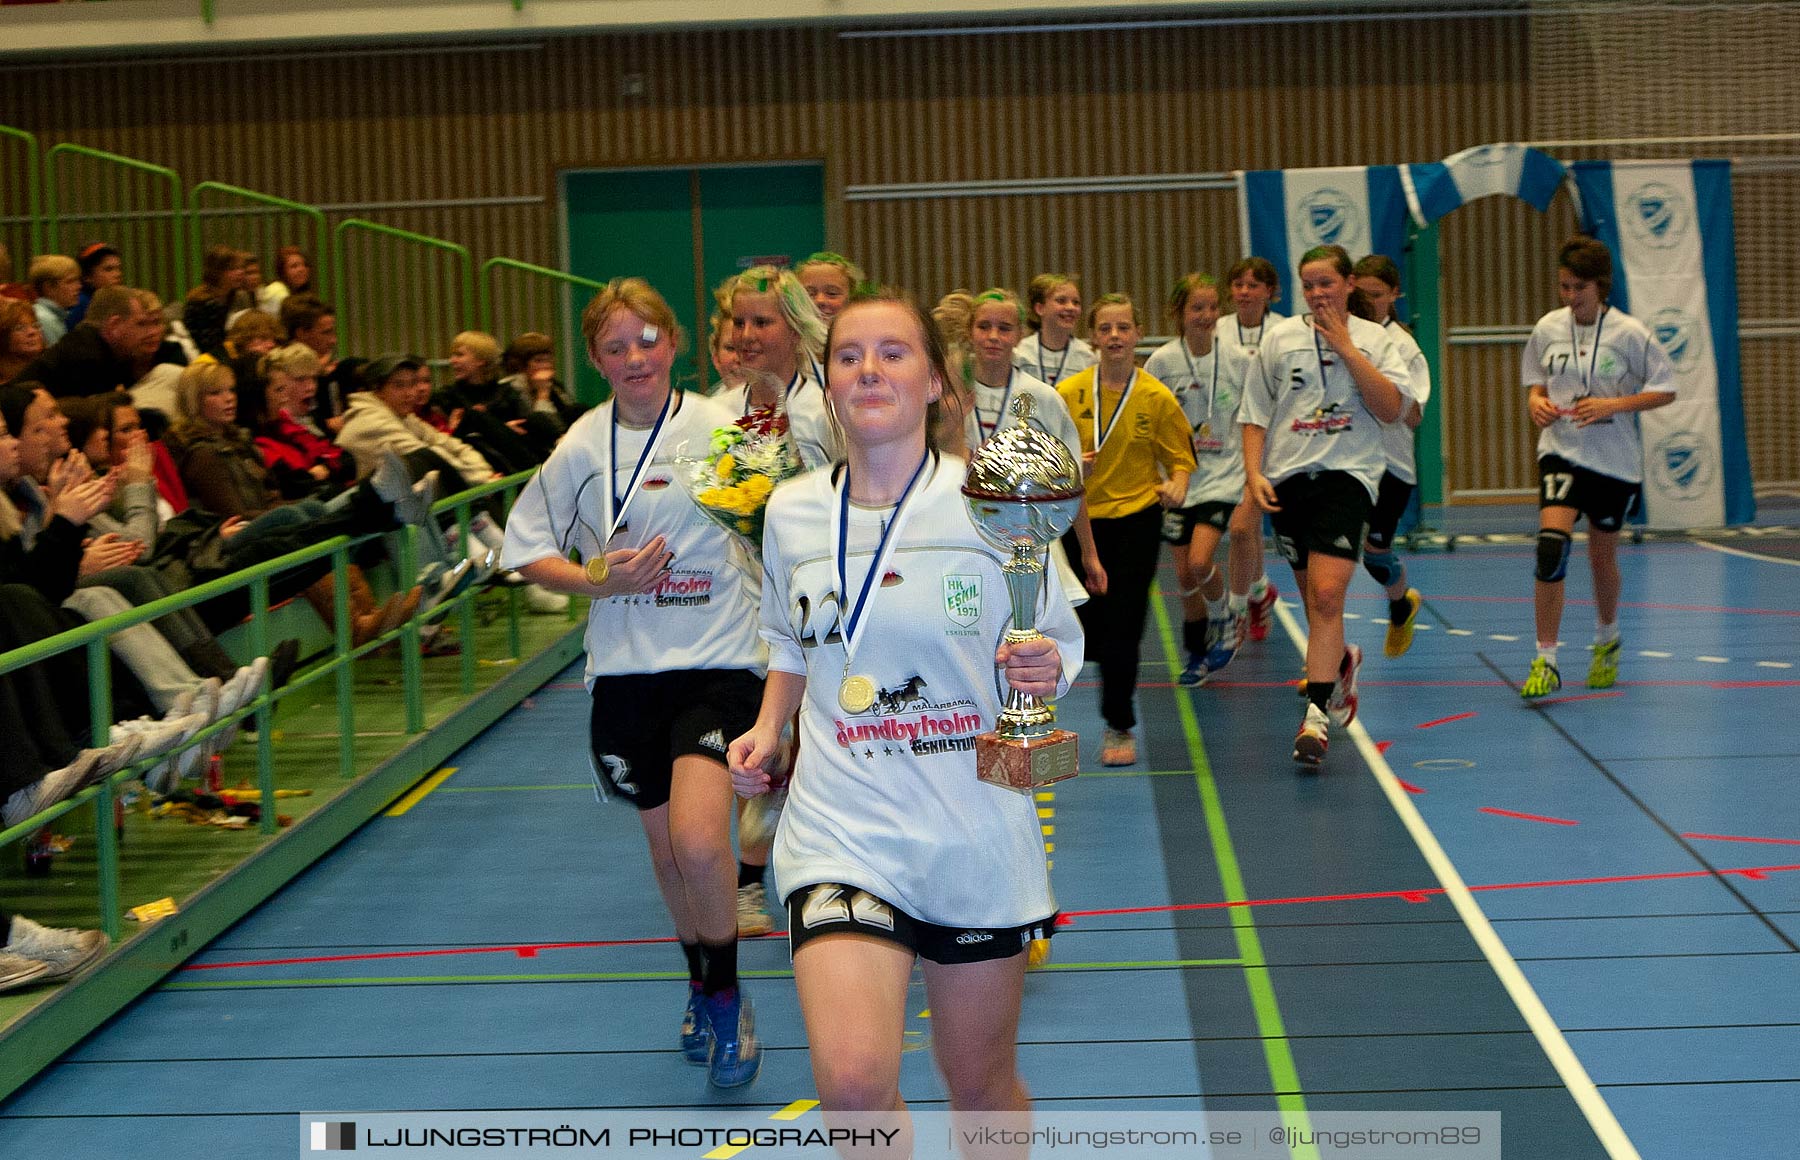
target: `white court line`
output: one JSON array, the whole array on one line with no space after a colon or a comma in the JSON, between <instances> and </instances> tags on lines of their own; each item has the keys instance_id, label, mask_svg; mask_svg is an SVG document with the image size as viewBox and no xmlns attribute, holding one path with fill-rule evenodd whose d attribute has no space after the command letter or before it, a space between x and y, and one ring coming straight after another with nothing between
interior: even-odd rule
<instances>
[{"instance_id":1,"label":"white court line","mask_svg":"<svg viewBox=\"0 0 1800 1160\"><path fill-rule=\"evenodd\" d=\"M1763 562L1795 567L1800 567L1800 560L1784 558L1721 545L1705 540L1692 541L1704 548L1726 554Z\"/></svg>"},{"instance_id":2,"label":"white court line","mask_svg":"<svg viewBox=\"0 0 1800 1160\"><path fill-rule=\"evenodd\" d=\"M1641 657L1659 659L1670 659L1673 655L1667 651L1640 650L1638 654Z\"/></svg>"},{"instance_id":3,"label":"white court line","mask_svg":"<svg viewBox=\"0 0 1800 1160\"><path fill-rule=\"evenodd\" d=\"M1473 630L1457 629L1453 628L1446 630L1449 635L1460 636L1470 636L1474 635Z\"/></svg>"},{"instance_id":4,"label":"white court line","mask_svg":"<svg viewBox=\"0 0 1800 1160\"><path fill-rule=\"evenodd\" d=\"M1554 1020L1487 917L1359 719L1349 726L1348 733L1373 775L1444 890L1446 896L1473 937L1598 1138L1611 1160L1641 1160L1641 1157ZM1304 658L1305 638L1296 619L1286 609L1278 608L1276 613L1288 635Z\"/></svg>"},{"instance_id":5,"label":"white court line","mask_svg":"<svg viewBox=\"0 0 1800 1160\"><path fill-rule=\"evenodd\" d=\"M1759 667L1778 669L1789 669L1793 667L1792 663L1787 662L1763 661L1759 661L1755 664Z\"/></svg>"},{"instance_id":6,"label":"white court line","mask_svg":"<svg viewBox=\"0 0 1800 1160\"><path fill-rule=\"evenodd\" d=\"M1730 658L1708 655L1702 655L1695 658L1698 662L1715 663L1728 663Z\"/></svg>"},{"instance_id":7,"label":"white court line","mask_svg":"<svg viewBox=\"0 0 1800 1160\"><path fill-rule=\"evenodd\" d=\"M1498 634L1489 634L1489 639L1502 642L1515 642L1520 638L1516 635Z\"/></svg>"}]
</instances>

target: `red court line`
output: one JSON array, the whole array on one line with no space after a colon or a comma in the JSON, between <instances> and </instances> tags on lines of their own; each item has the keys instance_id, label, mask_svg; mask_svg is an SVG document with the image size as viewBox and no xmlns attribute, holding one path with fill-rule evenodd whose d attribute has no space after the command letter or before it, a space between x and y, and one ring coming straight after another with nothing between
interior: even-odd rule
<instances>
[{"instance_id":1,"label":"red court line","mask_svg":"<svg viewBox=\"0 0 1800 1160\"><path fill-rule=\"evenodd\" d=\"M1709 840L1738 842L1800 846L1800 839L1724 835L1690 832L1684 832L1680 836L1686 839Z\"/></svg>"},{"instance_id":2,"label":"red court line","mask_svg":"<svg viewBox=\"0 0 1800 1160\"><path fill-rule=\"evenodd\" d=\"M183 965L181 971L214 970L266 966L400 959L463 954L511 954L528 959L541 950L669 944L677 941L672 937L622 940L544 943L515 946L453 948ZM1219 901L1126 908L1065 911L1058 918L1057 926L1073 925L1074 918L1159 913L1349 901L1393 899L1419 904L1446 891L1440 887L1422 887L1417 889L1229 901ZM1471 885L1470 892L1523 890L1739 875L1750 880L1764 880L1771 874L1800 872L1800 864L1774 865L1636 875ZM786 931L777 931L763 938L786 938Z\"/></svg>"},{"instance_id":3,"label":"red court line","mask_svg":"<svg viewBox=\"0 0 1800 1160\"><path fill-rule=\"evenodd\" d=\"M1417 795L1424 795L1427 791L1420 787L1406 781L1402 779L1396 778L1397 782L1406 792Z\"/></svg>"},{"instance_id":4,"label":"red court line","mask_svg":"<svg viewBox=\"0 0 1800 1160\"><path fill-rule=\"evenodd\" d=\"M1500 816L1551 824L1570 826L1579 825L1578 821L1488 807L1480 807L1479 812Z\"/></svg>"},{"instance_id":5,"label":"red court line","mask_svg":"<svg viewBox=\"0 0 1800 1160\"><path fill-rule=\"evenodd\" d=\"M1479 713L1470 711L1422 723L1415 727L1420 730L1429 729L1446 724L1476 717Z\"/></svg>"}]
</instances>

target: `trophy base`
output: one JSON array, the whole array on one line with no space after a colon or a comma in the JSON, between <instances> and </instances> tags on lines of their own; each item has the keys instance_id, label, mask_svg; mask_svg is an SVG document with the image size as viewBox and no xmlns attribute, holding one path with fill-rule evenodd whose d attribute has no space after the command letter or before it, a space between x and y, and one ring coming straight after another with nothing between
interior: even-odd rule
<instances>
[{"instance_id":1,"label":"trophy base","mask_svg":"<svg viewBox=\"0 0 1800 1160\"><path fill-rule=\"evenodd\" d=\"M976 736L975 743L978 777L982 781L1023 792L1073 777L1078 774L1079 742L1076 734L1067 730L1056 730L1045 737L1029 741L1003 737L992 732Z\"/></svg>"}]
</instances>

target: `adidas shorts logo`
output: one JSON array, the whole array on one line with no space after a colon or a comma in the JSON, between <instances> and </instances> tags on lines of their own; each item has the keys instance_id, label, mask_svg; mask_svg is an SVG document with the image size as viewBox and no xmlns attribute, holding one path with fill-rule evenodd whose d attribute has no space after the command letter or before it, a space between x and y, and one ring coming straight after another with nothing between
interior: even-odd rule
<instances>
[{"instance_id":1,"label":"adidas shorts logo","mask_svg":"<svg viewBox=\"0 0 1800 1160\"><path fill-rule=\"evenodd\" d=\"M726 744L723 738L721 729L714 729L701 737L698 742L699 745L716 751L722 754L726 752Z\"/></svg>"}]
</instances>

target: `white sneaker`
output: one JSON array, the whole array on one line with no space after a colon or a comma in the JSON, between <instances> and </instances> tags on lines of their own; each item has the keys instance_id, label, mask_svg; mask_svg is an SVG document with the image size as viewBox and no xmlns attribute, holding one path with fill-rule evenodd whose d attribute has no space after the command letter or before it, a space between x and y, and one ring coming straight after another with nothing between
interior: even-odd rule
<instances>
[{"instance_id":1,"label":"white sneaker","mask_svg":"<svg viewBox=\"0 0 1800 1160\"><path fill-rule=\"evenodd\" d=\"M787 797L787 788L783 786L747 800L739 824L739 844L750 846L766 846L773 838Z\"/></svg>"},{"instance_id":2,"label":"white sneaker","mask_svg":"<svg viewBox=\"0 0 1800 1160\"><path fill-rule=\"evenodd\" d=\"M502 552L504 545L504 531L487 512L477 512L471 518L469 528L471 538L479 541L483 546L492 550L498 555Z\"/></svg>"},{"instance_id":3,"label":"white sneaker","mask_svg":"<svg viewBox=\"0 0 1800 1160\"><path fill-rule=\"evenodd\" d=\"M11 924L11 936L2 951L8 954L45 963L49 970L36 980L40 982L55 982L68 978L105 953L109 942L102 931L49 928L22 916L14 915Z\"/></svg>"},{"instance_id":4,"label":"white sneaker","mask_svg":"<svg viewBox=\"0 0 1800 1160\"><path fill-rule=\"evenodd\" d=\"M81 751L70 764L16 791L0 807L0 826L11 828L67 799L104 774L98 773L107 750L87 749Z\"/></svg>"},{"instance_id":5,"label":"white sneaker","mask_svg":"<svg viewBox=\"0 0 1800 1160\"><path fill-rule=\"evenodd\" d=\"M0 993L29 986L43 981L50 968L47 963L7 953L0 953Z\"/></svg>"},{"instance_id":6,"label":"white sneaker","mask_svg":"<svg viewBox=\"0 0 1800 1160\"><path fill-rule=\"evenodd\" d=\"M1340 664L1338 678L1327 706L1330 723L1341 728L1346 726L1356 719L1359 701L1357 680L1363 658L1360 646L1348 644Z\"/></svg>"},{"instance_id":7,"label":"white sneaker","mask_svg":"<svg viewBox=\"0 0 1800 1160\"><path fill-rule=\"evenodd\" d=\"M1299 764L1315 767L1321 764L1325 756L1328 744L1329 717L1314 704L1309 703L1302 723L1296 735L1292 760Z\"/></svg>"},{"instance_id":8,"label":"white sneaker","mask_svg":"<svg viewBox=\"0 0 1800 1160\"><path fill-rule=\"evenodd\" d=\"M524 588L523 593L528 611L538 614L553 614L566 612L570 599L568 594L553 592L535 584L529 584Z\"/></svg>"}]
</instances>

